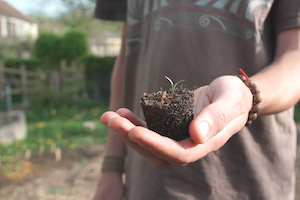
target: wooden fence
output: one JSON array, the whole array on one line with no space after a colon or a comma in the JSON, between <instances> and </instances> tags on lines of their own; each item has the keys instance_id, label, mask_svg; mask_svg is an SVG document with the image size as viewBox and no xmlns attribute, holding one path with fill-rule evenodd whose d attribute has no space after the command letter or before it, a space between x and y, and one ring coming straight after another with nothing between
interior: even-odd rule
<instances>
[{"instance_id":1,"label":"wooden fence","mask_svg":"<svg viewBox=\"0 0 300 200\"><path fill-rule=\"evenodd\" d=\"M12 96L15 95L22 95L22 107L27 107L29 104L29 96L41 92L45 87L49 87L51 92L57 94L64 94L68 93L73 94L74 99L78 99L78 94L81 90L83 97L86 97L86 86L84 72L84 66L78 66L74 63L68 68L65 61L61 61L59 71L53 71L49 77L44 71L38 69L34 71L27 70L24 64L22 64L17 68L11 68L5 67L2 61L0 59L0 99L6 97L8 92L5 88L9 87L9 92ZM47 76L50 80L46 82ZM47 85L48 82L51 85Z\"/></svg>"},{"instance_id":2,"label":"wooden fence","mask_svg":"<svg viewBox=\"0 0 300 200\"><path fill-rule=\"evenodd\" d=\"M82 94L85 98L87 94L86 91L86 84L84 66L82 65L77 67L75 62L72 63L70 67L66 67L66 63L63 59L60 63L60 71L59 71L61 82L61 91L59 92L66 93L72 93L74 98L77 99L79 91L82 90Z\"/></svg>"}]
</instances>

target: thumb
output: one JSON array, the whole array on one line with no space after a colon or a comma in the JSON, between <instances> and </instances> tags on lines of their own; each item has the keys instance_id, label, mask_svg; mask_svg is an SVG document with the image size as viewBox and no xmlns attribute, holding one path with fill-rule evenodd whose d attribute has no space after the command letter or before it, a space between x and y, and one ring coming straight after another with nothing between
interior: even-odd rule
<instances>
[{"instance_id":1,"label":"thumb","mask_svg":"<svg viewBox=\"0 0 300 200\"><path fill-rule=\"evenodd\" d=\"M211 101L195 111L198 113L191 123L189 128L189 132L191 137L194 142L200 144L204 143L218 133L224 130L225 133L230 137L244 127L246 123L249 111L251 107L252 101L252 95L248 88L237 78L226 76L225 77L219 78L212 82L205 92L205 93ZM199 99L195 99L195 106L203 104L205 98L201 97L203 96L196 93Z\"/></svg>"},{"instance_id":2,"label":"thumb","mask_svg":"<svg viewBox=\"0 0 300 200\"><path fill-rule=\"evenodd\" d=\"M195 143L202 144L222 130L228 123L228 120L232 119L227 117L230 115L227 113L218 106L217 103L213 103L203 108L203 109L193 120L191 123L189 128L190 136Z\"/></svg>"}]
</instances>

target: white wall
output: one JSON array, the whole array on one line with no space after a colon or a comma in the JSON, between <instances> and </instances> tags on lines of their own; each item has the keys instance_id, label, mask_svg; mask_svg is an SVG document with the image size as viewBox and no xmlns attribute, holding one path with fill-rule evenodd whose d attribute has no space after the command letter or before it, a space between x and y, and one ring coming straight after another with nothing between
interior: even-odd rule
<instances>
[{"instance_id":1,"label":"white wall","mask_svg":"<svg viewBox=\"0 0 300 200\"><path fill-rule=\"evenodd\" d=\"M112 56L116 56L119 54L121 46L121 38L108 37L105 41L105 44L99 45L101 44L91 44L90 47L91 52L95 55L101 56L105 56L107 55Z\"/></svg>"},{"instance_id":2,"label":"white wall","mask_svg":"<svg viewBox=\"0 0 300 200\"><path fill-rule=\"evenodd\" d=\"M26 40L28 36L32 38L30 39L36 39L38 36L38 25L35 23L30 23L30 22L15 18L0 15L1 25L1 32L0 36L7 38L9 33L7 24L10 23L15 24L15 34L18 39L22 41Z\"/></svg>"}]
</instances>

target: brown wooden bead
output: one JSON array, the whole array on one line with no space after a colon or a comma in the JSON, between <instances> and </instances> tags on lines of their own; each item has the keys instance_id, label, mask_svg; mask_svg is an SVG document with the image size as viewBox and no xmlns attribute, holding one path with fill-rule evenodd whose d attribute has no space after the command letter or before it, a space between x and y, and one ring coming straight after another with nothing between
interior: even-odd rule
<instances>
[{"instance_id":1,"label":"brown wooden bead","mask_svg":"<svg viewBox=\"0 0 300 200\"><path fill-rule=\"evenodd\" d=\"M261 105L259 104L255 104L254 106L253 104L251 111L255 113L258 113L261 109Z\"/></svg>"},{"instance_id":2,"label":"brown wooden bead","mask_svg":"<svg viewBox=\"0 0 300 200\"><path fill-rule=\"evenodd\" d=\"M250 88L253 95L257 94L259 91L258 87L256 85L252 85L251 88Z\"/></svg>"},{"instance_id":3,"label":"brown wooden bead","mask_svg":"<svg viewBox=\"0 0 300 200\"><path fill-rule=\"evenodd\" d=\"M248 120L256 120L257 118L257 113L254 113L250 112L248 118Z\"/></svg>"},{"instance_id":4,"label":"brown wooden bead","mask_svg":"<svg viewBox=\"0 0 300 200\"><path fill-rule=\"evenodd\" d=\"M244 82L247 80L245 76L243 75L238 75L239 78Z\"/></svg>"},{"instance_id":5,"label":"brown wooden bead","mask_svg":"<svg viewBox=\"0 0 300 200\"><path fill-rule=\"evenodd\" d=\"M251 125L252 124L252 120L248 120L246 124L246 126Z\"/></svg>"},{"instance_id":6,"label":"brown wooden bead","mask_svg":"<svg viewBox=\"0 0 300 200\"><path fill-rule=\"evenodd\" d=\"M247 79L245 75L238 75L238 76L250 90L253 96L253 104L248 116L248 119L246 125L247 126L252 124L253 120L257 119L258 115L258 113L261 109L261 105L259 104L262 100L262 96L258 88L252 80L248 78Z\"/></svg>"},{"instance_id":7,"label":"brown wooden bead","mask_svg":"<svg viewBox=\"0 0 300 200\"><path fill-rule=\"evenodd\" d=\"M247 79L244 83L245 83L245 85L249 88L254 85L254 83L251 79Z\"/></svg>"},{"instance_id":8,"label":"brown wooden bead","mask_svg":"<svg viewBox=\"0 0 300 200\"><path fill-rule=\"evenodd\" d=\"M253 101L257 103L256 104L260 103L262 100L262 95L259 93L255 94L253 97Z\"/></svg>"}]
</instances>

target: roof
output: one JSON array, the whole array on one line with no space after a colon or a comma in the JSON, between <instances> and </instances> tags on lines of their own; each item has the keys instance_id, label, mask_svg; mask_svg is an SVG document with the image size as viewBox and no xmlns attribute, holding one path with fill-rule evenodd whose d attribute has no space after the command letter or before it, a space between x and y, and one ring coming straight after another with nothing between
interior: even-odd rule
<instances>
[{"instance_id":1,"label":"roof","mask_svg":"<svg viewBox=\"0 0 300 200\"><path fill-rule=\"evenodd\" d=\"M14 8L3 0L0 0L0 15L3 15L16 18L19 19L30 22L36 22L33 19L23 14Z\"/></svg>"}]
</instances>

